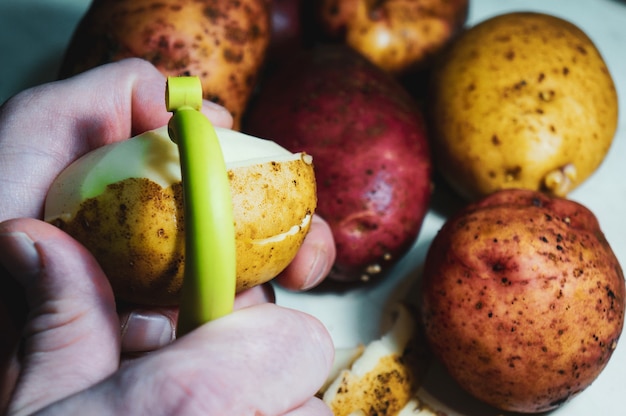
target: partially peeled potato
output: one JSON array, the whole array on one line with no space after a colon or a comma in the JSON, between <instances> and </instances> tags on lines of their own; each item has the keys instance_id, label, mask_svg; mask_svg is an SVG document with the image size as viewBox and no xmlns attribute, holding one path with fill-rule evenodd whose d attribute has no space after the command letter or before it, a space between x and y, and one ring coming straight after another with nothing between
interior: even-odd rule
<instances>
[{"instance_id":1,"label":"partially peeled potato","mask_svg":"<svg viewBox=\"0 0 626 416\"><path fill-rule=\"evenodd\" d=\"M117 298L126 302L155 305L173 305L178 304L184 269L184 238L183 201L178 146L169 139L166 126L126 140L96 149L71 164L57 177L49 191L45 207L45 220L66 231L91 251L108 277ZM317 203L315 178L311 156L304 153L292 153L271 141L260 139L227 129L215 128L223 152L231 188L235 229L237 268L237 292L268 281L280 273L293 259L309 229Z\"/></svg>"}]
</instances>

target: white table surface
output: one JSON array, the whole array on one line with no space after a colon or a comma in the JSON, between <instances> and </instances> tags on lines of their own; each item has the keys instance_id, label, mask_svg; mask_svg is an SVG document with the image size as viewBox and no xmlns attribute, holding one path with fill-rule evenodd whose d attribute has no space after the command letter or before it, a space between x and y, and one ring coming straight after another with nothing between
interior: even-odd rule
<instances>
[{"instance_id":1,"label":"white table surface","mask_svg":"<svg viewBox=\"0 0 626 416\"><path fill-rule=\"evenodd\" d=\"M624 217L626 200L626 124L624 108L626 108L626 0L471 0L470 14L468 24L473 24L493 15L516 10L542 11L562 17L577 25L587 33L602 53L614 78L620 99L619 127L610 152L598 171L568 197L584 204L596 214L606 236L622 265L626 266L626 221ZM88 0L0 0L0 103L15 93L30 86L53 80L63 55L64 49L78 20L89 5ZM316 316L326 324L338 347L349 347L378 337L385 320L385 310L418 276L428 245L445 219L438 211L431 210L426 218L419 237L410 253L395 268L393 274L380 283L348 290L319 290L306 294L297 294L277 289L278 303L306 311ZM623 401L626 390L626 341L621 341L605 370L591 386L576 398L551 414L567 416L626 415L626 407ZM459 390L439 367L435 367L421 392L451 415L480 416L495 416L504 414L475 401ZM437 196L437 201L446 201L446 194Z\"/></svg>"}]
</instances>

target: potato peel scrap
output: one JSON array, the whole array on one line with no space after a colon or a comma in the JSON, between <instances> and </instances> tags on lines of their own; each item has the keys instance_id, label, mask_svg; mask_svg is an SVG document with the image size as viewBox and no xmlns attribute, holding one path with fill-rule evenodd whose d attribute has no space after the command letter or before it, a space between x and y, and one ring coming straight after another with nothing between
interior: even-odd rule
<instances>
[{"instance_id":1,"label":"potato peel scrap","mask_svg":"<svg viewBox=\"0 0 626 416\"><path fill-rule=\"evenodd\" d=\"M393 310L395 317L391 329L380 338L371 342L364 347L342 351L337 360L343 361L344 368L331 374L331 379L323 389L321 396L323 400L331 409L335 416L376 415L399 415L402 410L404 415L417 414L427 415L430 413L412 413L412 410L421 411L427 409L416 396L424 372L422 350L417 343L418 339L417 323L411 312L406 306L399 304Z\"/></svg>"}]
</instances>

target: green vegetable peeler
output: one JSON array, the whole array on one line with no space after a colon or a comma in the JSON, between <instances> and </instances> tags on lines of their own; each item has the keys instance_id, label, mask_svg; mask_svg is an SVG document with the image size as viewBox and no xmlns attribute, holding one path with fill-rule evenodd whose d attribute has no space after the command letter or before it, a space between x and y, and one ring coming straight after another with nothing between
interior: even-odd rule
<instances>
[{"instance_id":1,"label":"green vegetable peeler","mask_svg":"<svg viewBox=\"0 0 626 416\"><path fill-rule=\"evenodd\" d=\"M185 243L185 255L184 274L177 330L177 336L181 336L209 321L226 315L232 311L236 289L235 231L229 181L222 151L212 124L201 112L202 102L202 87L198 77L168 77L165 96L167 111L174 113L168 124L169 136L179 149L183 192Z\"/></svg>"}]
</instances>

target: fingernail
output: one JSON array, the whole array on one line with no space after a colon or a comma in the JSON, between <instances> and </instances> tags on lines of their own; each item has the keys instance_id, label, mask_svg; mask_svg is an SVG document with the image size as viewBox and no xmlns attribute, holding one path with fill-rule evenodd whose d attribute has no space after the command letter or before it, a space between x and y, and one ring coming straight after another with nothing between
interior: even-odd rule
<instances>
[{"instance_id":1,"label":"fingernail","mask_svg":"<svg viewBox=\"0 0 626 416\"><path fill-rule=\"evenodd\" d=\"M29 279L38 275L41 270L41 259L34 242L28 235L22 232L8 232L6 233L0 233L0 246L3 248L0 251L0 262L9 273L23 284L28 283L22 279Z\"/></svg>"},{"instance_id":2,"label":"fingernail","mask_svg":"<svg viewBox=\"0 0 626 416\"><path fill-rule=\"evenodd\" d=\"M315 255L313 263L305 280L304 284L303 289L309 289L314 287L318 284L325 278L328 271L328 256L326 251L324 247L316 244L315 249Z\"/></svg>"},{"instance_id":3,"label":"fingernail","mask_svg":"<svg viewBox=\"0 0 626 416\"><path fill-rule=\"evenodd\" d=\"M122 350L126 352L142 352L155 350L164 346L173 341L174 337L174 328L171 321L165 316L161 314L147 311L134 311L130 313L125 325L122 328Z\"/></svg>"}]
</instances>

